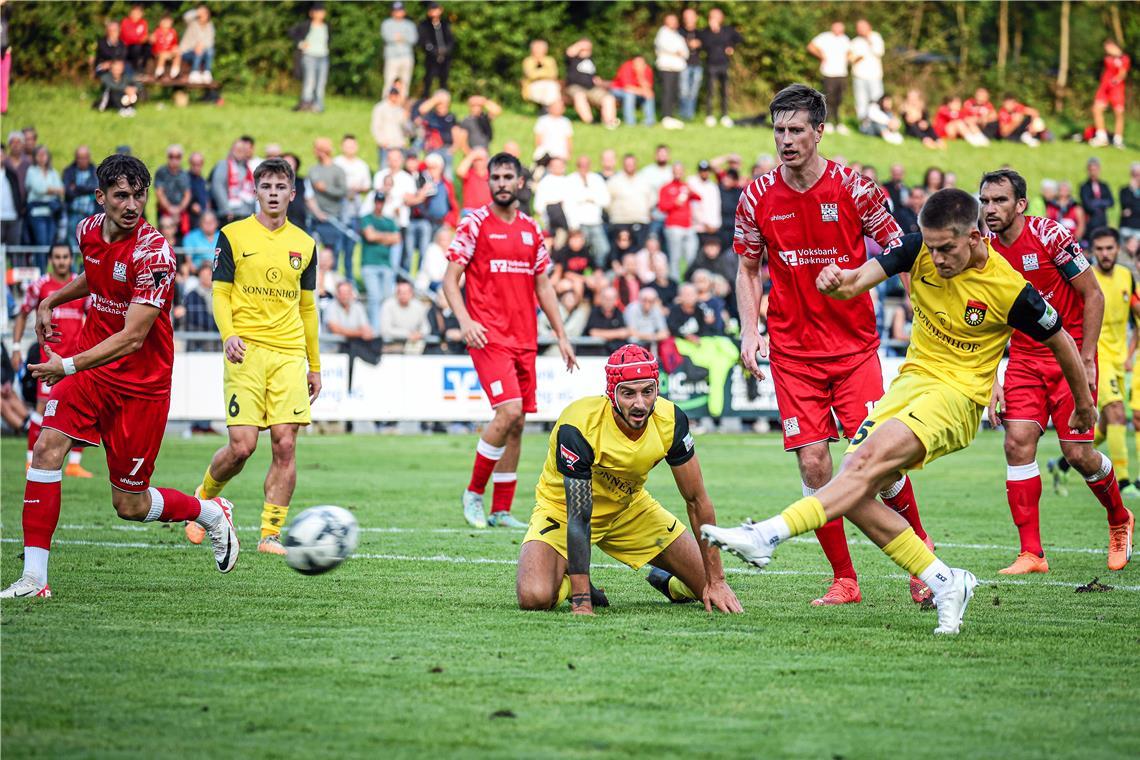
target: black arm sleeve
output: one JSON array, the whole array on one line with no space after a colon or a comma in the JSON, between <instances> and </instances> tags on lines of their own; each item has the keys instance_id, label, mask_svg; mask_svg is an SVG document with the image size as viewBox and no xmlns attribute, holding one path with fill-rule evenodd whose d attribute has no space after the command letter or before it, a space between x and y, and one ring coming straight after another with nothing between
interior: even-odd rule
<instances>
[{"instance_id":1,"label":"black arm sleeve","mask_svg":"<svg viewBox=\"0 0 1140 760\"><path fill-rule=\"evenodd\" d=\"M568 567L568 572L573 575L589 573L591 549L592 491L592 481L564 476L563 481L565 492L567 511L567 535L566 539Z\"/></svg>"},{"instance_id":2,"label":"black arm sleeve","mask_svg":"<svg viewBox=\"0 0 1140 760\"><path fill-rule=\"evenodd\" d=\"M231 244L224 232L219 232L213 270L213 279L217 281L233 283L235 268L233 253Z\"/></svg>"},{"instance_id":3,"label":"black arm sleeve","mask_svg":"<svg viewBox=\"0 0 1140 760\"><path fill-rule=\"evenodd\" d=\"M314 246L313 254L308 265L302 273L300 287L304 290L316 290L316 278L318 255L319 254Z\"/></svg>"},{"instance_id":4,"label":"black arm sleeve","mask_svg":"<svg viewBox=\"0 0 1140 760\"><path fill-rule=\"evenodd\" d=\"M1008 324L1039 342L1044 342L1060 331L1063 326L1060 316L1050 304L1046 302L1032 285L1027 283L1009 311Z\"/></svg>"},{"instance_id":5,"label":"black arm sleeve","mask_svg":"<svg viewBox=\"0 0 1140 760\"><path fill-rule=\"evenodd\" d=\"M912 233L902 237L897 245L892 247L881 255L876 258L888 276L893 276L903 272L909 272L913 267L922 248L923 242L921 233Z\"/></svg>"},{"instance_id":6,"label":"black arm sleeve","mask_svg":"<svg viewBox=\"0 0 1140 760\"><path fill-rule=\"evenodd\" d=\"M564 424L559 427L557 438L556 465L559 472L564 476L571 479L588 480L592 478L592 466L594 459L594 451L582 434L575 426Z\"/></svg>"},{"instance_id":7,"label":"black arm sleeve","mask_svg":"<svg viewBox=\"0 0 1140 760\"><path fill-rule=\"evenodd\" d=\"M673 467L682 465L689 461L695 454L695 448L694 441L689 428L689 422L686 414L679 407L674 406L675 414L673 442L665 457L666 462Z\"/></svg>"}]
</instances>

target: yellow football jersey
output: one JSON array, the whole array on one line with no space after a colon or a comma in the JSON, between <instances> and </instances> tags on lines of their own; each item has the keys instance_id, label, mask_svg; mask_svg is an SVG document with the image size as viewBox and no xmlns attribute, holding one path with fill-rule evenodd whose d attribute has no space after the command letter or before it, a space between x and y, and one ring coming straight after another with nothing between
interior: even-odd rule
<instances>
[{"instance_id":1,"label":"yellow football jersey","mask_svg":"<svg viewBox=\"0 0 1140 760\"><path fill-rule=\"evenodd\" d=\"M1104 273L1099 266L1092 267L1105 299L1104 315L1098 342L1099 361L1109 363L1101 365L1122 372L1127 355L1128 343L1128 325L1131 312L1131 302L1135 289L1135 282L1131 271L1124 266L1116 265L1111 272Z\"/></svg>"},{"instance_id":2,"label":"yellow football jersey","mask_svg":"<svg viewBox=\"0 0 1140 760\"><path fill-rule=\"evenodd\" d=\"M536 499L541 504L556 505L565 510L565 492L563 477L591 479L594 504L594 519L614 514L627 508L641 496L650 471L664 458L670 466L680 466L696 454L686 415L670 401L659 398L640 438L632 441L619 427L612 414L610 400L604 396L592 396L573 402L561 414L550 437L548 455L536 489Z\"/></svg>"},{"instance_id":3,"label":"yellow football jersey","mask_svg":"<svg viewBox=\"0 0 1140 760\"><path fill-rule=\"evenodd\" d=\"M919 233L904 236L900 245L878 259L889 276L907 270L911 273L910 292L915 315L910 345L899 373L920 373L947 383L983 406L989 403L998 367L1012 330L1016 328L1039 340L1045 340L1061 329L1059 315L1021 275L987 243L988 257L983 269L970 268L948 280L940 276Z\"/></svg>"},{"instance_id":4,"label":"yellow football jersey","mask_svg":"<svg viewBox=\"0 0 1140 760\"><path fill-rule=\"evenodd\" d=\"M254 215L227 225L220 231L214 264L214 279L231 283L230 300L234 333L244 340L282 353L305 356L306 352L305 332L300 312L301 290L315 290L317 260L314 240L300 228L288 222L273 232L263 226Z\"/></svg>"}]
</instances>

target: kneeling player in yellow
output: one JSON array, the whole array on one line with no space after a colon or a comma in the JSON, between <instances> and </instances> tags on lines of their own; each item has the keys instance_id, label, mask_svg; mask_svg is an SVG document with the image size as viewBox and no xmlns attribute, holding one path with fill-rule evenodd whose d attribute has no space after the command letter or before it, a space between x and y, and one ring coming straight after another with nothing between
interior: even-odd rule
<instances>
[{"instance_id":1,"label":"kneeling player in yellow","mask_svg":"<svg viewBox=\"0 0 1140 760\"><path fill-rule=\"evenodd\" d=\"M939 621L935 634L957 634L977 580L969 571L949 568L917 537L904 518L875 499L880 490L907 472L969 445L977 433L1009 334L1015 328L1046 345L1058 360L1076 403L1069 425L1087 432L1096 421L1096 411L1076 343L1061 327L1059 316L1003 257L995 253L978 229L979 203L975 197L959 189L945 189L930 196L919 215L920 234L905 236L898 245L854 270L828 264L816 278L819 291L843 300L864 293L896 273L908 272L915 317L911 343L898 376L858 430L847 451L840 473L813 496L800 500L772 518L733 529L704 526L702 536L761 569L769 563L777 545L843 514L854 523L900 567L923 580L933 592Z\"/></svg>"},{"instance_id":2,"label":"kneeling player in yellow","mask_svg":"<svg viewBox=\"0 0 1140 760\"><path fill-rule=\"evenodd\" d=\"M217 497L229 480L236 476L256 449L260 430L270 429L272 461L265 481L259 552L285 554L280 538L296 483L295 449L298 427L310 423L310 406L321 390L317 318L315 301L316 269L315 242L308 234L288 221L286 212L295 192L295 176L291 165L282 159L266 159L252 174L259 209L257 214L226 226L220 231L214 263L213 312L225 346L224 393L229 440L214 456L197 491L201 499ZM192 522L186 524L187 537L196 544L202 540L202 529Z\"/></svg>"},{"instance_id":3,"label":"kneeling player in yellow","mask_svg":"<svg viewBox=\"0 0 1140 760\"><path fill-rule=\"evenodd\" d=\"M674 603L701 599L707 611L740 612L744 610L725 580L718 552L696 538L643 488L651 470L662 458L670 465L679 490L686 503L691 527L716 523L714 509L706 492L685 413L670 402L658 397L658 362L648 350L629 343L613 353L606 364L607 394L573 401L561 414L550 437L549 452L536 492L537 501L521 551L517 577L518 604L524 610L549 610L569 597L573 613L593 615L589 572L592 544L634 569L653 565L648 581Z\"/></svg>"}]
</instances>

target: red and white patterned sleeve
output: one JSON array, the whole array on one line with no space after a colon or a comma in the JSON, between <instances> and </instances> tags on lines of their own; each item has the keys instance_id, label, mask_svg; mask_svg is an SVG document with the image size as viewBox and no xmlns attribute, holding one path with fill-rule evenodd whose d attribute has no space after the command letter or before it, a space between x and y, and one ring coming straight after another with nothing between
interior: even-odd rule
<instances>
[{"instance_id":1,"label":"red and white patterned sleeve","mask_svg":"<svg viewBox=\"0 0 1140 760\"><path fill-rule=\"evenodd\" d=\"M760 203L761 191L758 179L746 186L739 199L736 211L733 244L733 250L737 255L756 260L762 259L767 249L767 243L760 229L755 217L756 209Z\"/></svg>"},{"instance_id":2,"label":"red and white patterned sleeve","mask_svg":"<svg viewBox=\"0 0 1140 760\"><path fill-rule=\"evenodd\" d=\"M535 255L534 275L546 274L553 266L552 261L545 243L545 237L540 225L536 220L528 216L527 219L533 229L533 233L535 237Z\"/></svg>"},{"instance_id":3,"label":"red and white patterned sleeve","mask_svg":"<svg viewBox=\"0 0 1140 760\"><path fill-rule=\"evenodd\" d=\"M889 201L885 191L874 182L850 171L850 177L845 177L844 185L850 195L863 226L863 233L877 242L882 248L884 253L899 244L903 234L901 227L890 213Z\"/></svg>"},{"instance_id":4,"label":"red and white patterned sleeve","mask_svg":"<svg viewBox=\"0 0 1140 760\"><path fill-rule=\"evenodd\" d=\"M145 304L162 308L170 301L176 277L176 259L172 249L160 233L147 225L146 229L140 230L133 257L134 271L134 281L132 303Z\"/></svg>"},{"instance_id":5,"label":"red and white patterned sleeve","mask_svg":"<svg viewBox=\"0 0 1140 760\"><path fill-rule=\"evenodd\" d=\"M1057 269L1068 282L1089 269L1089 264L1079 243L1065 226L1058 222L1044 217L1029 217L1028 222L1035 237L1040 243Z\"/></svg>"},{"instance_id":6,"label":"red and white patterned sleeve","mask_svg":"<svg viewBox=\"0 0 1140 760\"><path fill-rule=\"evenodd\" d=\"M482 221L485 216L485 212L481 209L466 216L460 221L453 239L446 253L448 261L457 263L465 267L469 264L474 255Z\"/></svg>"},{"instance_id":7,"label":"red and white patterned sleeve","mask_svg":"<svg viewBox=\"0 0 1140 760\"><path fill-rule=\"evenodd\" d=\"M41 300L41 287L43 283L43 276L30 283L27 287L21 307L21 313L28 314L34 312L37 308Z\"/></svg>"}]
</instances>

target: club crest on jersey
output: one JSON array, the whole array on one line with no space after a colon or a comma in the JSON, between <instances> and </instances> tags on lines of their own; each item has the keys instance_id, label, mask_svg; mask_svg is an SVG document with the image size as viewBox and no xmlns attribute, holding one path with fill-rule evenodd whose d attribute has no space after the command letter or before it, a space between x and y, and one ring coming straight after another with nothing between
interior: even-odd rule
<instances>
[{"instance_id":1,"label":"club crest on jersey","mask_svg":"<svg viewBox=\"0 0 1140 760\"><path fill-rule=\"evenodd\" d=\"M573 468L577 463L579 461L580 457L567 448L564 444L560 444L559 451L561 457L568 467Z\"/></svg>"},{"instance_id":2,"label":"club crest on jersey","mask_svg":"<svg viewBox=\"0 0 1140 760\"><path fill-rule=\"evenodd\" d=\"M300 252L290 251L289 254L291 267L296 270L300 270L302 262L302 253Z\"/></svg>"},{"instance_id":3,"label":"club crest on jersey","mask_svg":"<svg viewBox=\"0 0 1140 760\"><path fill-rule=\"evenodd\" d=\"M976 327L981 325L985 318L989 306L983 302L972 300L968 300L966 306L964 316L965 321L969 326Z\"/></svg>"},{"instance_id":4,"label":"club crest on jersey","mask_svg":"<svg viewBox=\"0 0 1140 760\"><path fill-rule=\"evenodd\" d=\"M1031 253L1022 255L1022 265L1024 271L1033 271L1039 269L1039 265L1038 258L1036 253Z\"/></svg>"},{"instance_id":5,"label":"club crest on jersey","mask_svg":"<svg viewBox=\"0 0 1140 760\"><path fill-rule=\"evenodd\" d=\"M55 416L57 409L58 404L58 400L49 400L45 406L44 417Z\"/></svg>"},{"instance_id":6,"label":"club crest on jersey","mask_svg":"<svg viewBox=\"0 0 1140 760\"><path fill-rule=\"evenodd\" d=\"M838 209L838 204L820 203L821 221L824 222L837 222L839 218Z\"/></svg>"},{"instance_id":7,"label":"club crest on jersey","mask_svg":"<svg viewBox=\"0 0 1140 760\"><path fill-rule=\"evenodd\" d=\"M534 238L533 233L525 231L521 232L521 238L524 245L530 246L534 244Z\"/></svg>"},{"instance_id":8,"label":"club crest on jersey","mask_svg":"<svg viewBox=\"0 0 1140 760\"><path fill-rule=\"evenodd\" d=\"M126 282L127 276L127 267L125 262L115 262L112 275L115 280L122 282Z\"/></svg>"},{"instance_id":9,"label":"club crest on jersey","mask_svg":"<svg viewBox=\"0 0 1140 760\"><path fill-rule=\"evenodd\" d=\"M790 436L800 435L801 429L798 421L798 417L790 417L783 420L783 426L785 435Z\"/></svg>"}]
</instances>

